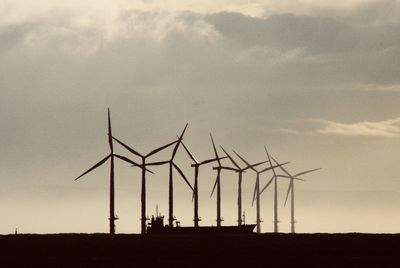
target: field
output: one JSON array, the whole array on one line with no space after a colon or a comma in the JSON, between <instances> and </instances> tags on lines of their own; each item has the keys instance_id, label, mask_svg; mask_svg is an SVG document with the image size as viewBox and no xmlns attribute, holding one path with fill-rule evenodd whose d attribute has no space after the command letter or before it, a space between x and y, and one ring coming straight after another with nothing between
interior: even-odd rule
<instances>
[{"instance_id":1,"label":"field","mask_svg":"<svg viewBox=\"0 0 400 268\"><path fill-rule=\"evenodd\" d=\"M1 267L108 267L136 267L140 266L149 267L216 267L268 267L272 266L321 267L363 267L367 266L382 267L398 267L400 243L400 235L392 234L265 234L218 236L149 236L119 234L112 237L106 234L50 234L46 235L26 234L0 236L0 249Z\"/></svg>"}]
</instances>

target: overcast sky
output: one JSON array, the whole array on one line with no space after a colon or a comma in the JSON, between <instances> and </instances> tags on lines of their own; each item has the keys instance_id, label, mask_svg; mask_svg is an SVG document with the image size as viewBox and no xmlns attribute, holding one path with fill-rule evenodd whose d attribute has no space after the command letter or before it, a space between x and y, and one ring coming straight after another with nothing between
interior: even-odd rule
<instances>
[{"instance_id":1,"label":"overcast sky","mask_svg":"<svg viewBox=\"0 0 400 268\"><path fill-rule=\"evenodd\" d=\"M398 164L400 153L400 1L347 0L327 1L193 1L100 1L0 0L0 208L3 212L0 233L11 233L17 226L21 232L108 232L108 168L107 164L76 182L72 179L108 154L106 107L111 108L114 135L143 153L172 140L188 121L189 127L184 141L200 159L212 157L212 149L208 134L212 132L217 143L240 152L252 162L265 160L264 143L278 160L292 162L286 168L294 173L307 169L321 167L321 171L311 174L296 187L296 216L299 232L397 232L400 225L400 170ZM120 219L117 223L117 232L140 232L140 171L118 162L116 169L116 211ZM167 167L156 169L157 174L148 178L148 216L153 213L158 203L162 213L167 215ZM202 172L200 210L203 225L215 223L215 197L209 198L215 174L208 167ZM224 173L222 179L224 224L236 224L236 174ZM192 225L191 194L183 182L176 176L176 217L185 225ZM270 189L262 195L262 231L272 231L272 193ZM255 207L250 207L255 175L247 171L245 185L246 223L255 223ZM288 181L279 182L279 208L282 231L289 232L289 207L282 207ZM179 163L192 182L193 173L183 150L179 150ZM115 146L118 152L130 156L122 148ZM271 175L267 173L262 179L264 185Z\"/></svg>"}]
</instances>

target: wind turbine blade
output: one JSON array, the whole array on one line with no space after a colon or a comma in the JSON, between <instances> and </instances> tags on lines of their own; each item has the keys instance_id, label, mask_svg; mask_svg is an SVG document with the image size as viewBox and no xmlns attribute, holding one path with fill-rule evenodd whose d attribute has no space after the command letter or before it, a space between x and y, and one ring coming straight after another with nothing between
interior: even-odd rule
<instances>
[{"instance_id":1,"label":"wind turbine blade","mask_svg":"<svg viewBox=\"0 0 400 268\"><path fill-rule=\"evenodd\" d=\"M132 153L140 157L142 157L144 156L134 150L132 148L125 144L121 141L114 137L111 137L126 149Z\"/></svg>"},{"instance_id":2,"label":"wind turbine blade","mask_svg":"<svg viewBox=\"0 0 400 268\"><path fill-rule=\"evenodd\" d=\"M262 189L260 192L260 196L262 194L264 190L268 188L268 187L272 182L275 177L276 176L272 176L272 177L268 182Z\"/></svg>"},{"instance_id":3,"label":"wind turbine blade","mask_svg":"<svg viewBox=\"0 0 400 268\"><path fill-rule=\"evenodd\" d=\"M282 175L278 174L277 176L276 174L276 177L285 178L296 180L305 181L304 179L299 178L292 176Z\"/></svg>"},{"instance_id":4,"label":"wind turbine blade","mask_svg":"<svg viewBox=\"0 0 400 268\"><path fill-rule=\"evenodd\" d=\"M111 152L112 153L113 153L113 149L112 132L111 123L110 108L108 108L108 139L109 145Z\"/></svg>"},{"instance_id":5,"label":"wind turbine blade","mask_svg":"<svg viewBox=\"0 0 400 268\"><path fill-rule=\"evenodd\" d=\"M142 168L142 165L135 162L124 156L116 154L114 154L114 156L120 159L133 165L133 166ZM145 169L146 171L151 173L153 174L155 173L150 170L146 168Z\"/></svg>"},{"instance_id":6,"label":"wind turbine blade","mask_svg":"<svg viewBox=\"0 0 400 268\"><path fill-rule=\"evenodd\" d=\"M239 169L241 169L240 167L234 160L227 152L220 144L220 147L224 152L226 155L235 166Z\"/></svg>"},{"instance_id":7,"label":"wind turbine blade","mask_svg":"<svg viewBox=\"0 0 400 268\"><path fill-rule=\"evenodd\" d=\"M254 205L254 202L256 198L257 184L255 184L254 192L253 193L252 206Z\"/></svg>"},{"instance_id":8,"label":"wind turbine blade","mask_svg":"<svg viewBox=\"0 0 400 268\"><path fill-rule=\"evenodd\" d=\"M199 165L202 165L217 161L218 161L218 158L215 158L211 159L205 160L199 163ZM219 160L225 159L227 157L220 157Z\"/></svg>"},{"instance_id":9,"label":"wind turbine blade","mask_svg":"<svg viewBox=\"0 0 400 268\"><path fill-rule=\"evenodd\" d=\"M194 189L191 185L186 177L180 168L174 163L172 163L174 167L178 172L187 184L191 189L193 192L194 190Z\"/></svg>"},{"instance_id":10,"label":"wind turbine blade","mask_svg":"<svg viewBox=\"0 0 400 268\"><path fill-rule=\"evenodd\" d=\"M301 172L293 176L296 177L310 173L321 169L322 168L315 168L317 169L313 169Z\"/></svg>"},{"instance_id":11,"label":"wind turbine blade","mask_svg":"<svg viewBox=\"0 0 400 268\"><path fill-rule=\"evenodd\" d=\"M104 163L108 160L109 157L110 159L111 154L109 155L97 163L92 167L83 173L74 180L77 180L91 171L98 167Z\"/></svg>"},{"instance_id":12,"label":"wind turbine blade","mask_svg":"<svg viewBox=\"0 0 400 268\"><path fill-rule=\"evenodd\" d=\"M230 167L222 166L221 167L217 167L217 168L226 169L224 170L229 170L237 172L241 170L239 169Z\"/></svg>"},{"instance_id":13,"label":"wind turbine blade","mask_svg":"<svg viewBox=\"0 0 400 268\"><path fill-rule=\"evenodd\" d=\"M210 136L212 143L215 155L216 158L219 165L220 167L221 165L218 154L213 138L211 133L210 132Z\"/></svg>"},{"instance_id":14,"label":"wind turbine blade","mask_svg":"<svg viewBox=\"0 0 400 268\"><path fill-rule=\"evenodd\" d=\"M170 159L174 159L175 156L180 144L181 144L183 137L188 125L188 124L187 122L181 134L178 139L178 141L174 148L172 155L172 158Z\"/></svg>"},{"instance_id":15,"label":"wind turbine blade","mask_svg":"<svg viewBox=\"0 0 400 268\"><path fill-rule=\"evenodd\" d=\"M271 166L264 169L259 172L262 173L269 170L273 169L277 167L280 167L289 163L291 162L285 162L285 163L274 165L276 166Z\"/></svg>"},{"instance_id":16,"label":"wind turbine blade","mask_svg":"<svg viewBox=\"0 0 400 268\"><path fill-rule=\"evenodd\" d=\"M160 161L158 162L146 163L146 167L147 165L150 166L157 166L166 164L170 162L171 161Z\"/></svg>"},{"instance_id":17,"label":"wind turbine blade","mask_svg":"<svg viewBox=\"0 0 400 268\"><path fill-rule=\"evenodd\" d=\"M268 158L269 158L269 154L265 144L264 143L264 148Z\"/></svg>"},{"instance_id":18,"label":"wind turbine blade","mask_svg":"<svg viewBox=\"0 0 400 268\"><path fill-rule=\"evenodd\" d=\"M124 156L116 154L114 154L114 156L120 159L133 165L134 166L138 167L142 167L143 166L135 162Z\"/></svg>"},{"instance_id":19,"label":"wind turbine blade","mask_svg":"<svg viewBox=\"0 0 400 268\"><path fill-rule=\"evenodd\" d=\"M262 164L270 162L268 161L264 161L262 162L261 162L248 166L242 170L244 170L244 171L248 169L253 168Z\"/></svg>"},{"instance_id":20,"label":"wind turbine blade","mask_svg":"<svg viewBox=\"0 0 400 268\"><path fill-rule=\"evenodd\" d=\"M234 150L233 151L247 166L251 166L251 164L249 163L241 156ZM253 167L249 167L256 172L258 171Z\"/></svg>"},{"instance_id":21,"label":"wind turbine blade","mask_svg":"<svg viewBox=\"0 0 400 268\"><path fill-rule=\"evenodd\" d=\"M272 161L270 159L270 155L267 149L266 145L264 145L264 148L268 158L269 162Z\"/></svg>"},{"instance_id":22,"label":"wind turbine blade","mask_svg":"<svg viewBox=\"0 0 400 268\"><path fill-rule=\"evenodd\" d=\"M178 142L178 140L173 142L172 142L163 146L160 147L152 151L145 156L146 158L163 150L176 143L177 142Z\"/></svg>"},{"instance_id":23,"label":"wind turbine blade","mask_svg":"<svg viewBox=\"0 0 400 268\"><path fill-rule=\"evenodd\" d=\"M217 181L218 182L217 178L216 178L212 191L210 196L211 198L213 194L217 185Z\"/></svg>"},{"instance_id":24,"label":"wind turbine blade","mask_svg":"<svg viewBox=\"0 0 400 268\"><path fill-rule=\"evenodd\" d=\"M272 167L272 163L271 160L270 155L265 144L264 143L264 148L269 162L271 167ZM276 175L276 173L274 168L272 168L272 170L275 177Z\"/></svg>"},{"instance_id":25,"label":"wind turbine blade","mask_svg":"<svg viewBox=\"0 0 400 268\"><path fill-rule=\"evenodd\" d=\"M283 168L282 164L281 166L278 167L289 176L293 176L284 168ZM271 159L275 162L275 164L279 165L278 161L273 157L271 155Z\"/></svg>"},{"instance_id":26,"label":"wind turbine blade","mask_svg":"<svg viewBox=\"0 0 400 268\"><path fill-rule=\"evenodd\" d=\"M181 143L187 153L192 160L197 164L198 162L197 160L185 145L182 140Z\"/></svg>"},{"instance_id":27,"label":"wind turbine blade","mask_svg":"<svg viewBox=\"0 0 400 268\"><path fill-rule=\"evenodd\" d=\"M287 201L291 190L293 190L293 181L291 181L289 185L285 200L284 206L286 206Z\"/></svg>"}]
</instances>

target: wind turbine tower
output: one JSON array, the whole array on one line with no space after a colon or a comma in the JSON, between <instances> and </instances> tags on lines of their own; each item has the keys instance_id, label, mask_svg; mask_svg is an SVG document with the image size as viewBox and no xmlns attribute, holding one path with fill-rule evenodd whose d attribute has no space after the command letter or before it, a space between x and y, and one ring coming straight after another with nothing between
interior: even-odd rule
<instances>
[{"instance_id":1,"label":"wind turbine tower","mask_svg":"<svg viewBox=\"0 0 400 268\"><path fill-rule=\"evenodd\" d=\"M274 185L274 231L276 234L279 230L278 229L278 222L279 224L278 215L278 183L276 173L274 168L272 168L273 175ZM270 165L272 167L272 164L270 156L267 149L265 145L264 144L264 148Z\"/></svg>"},{"instance_id":2,"label":"wind turbine tower","mask_svg":"<svg viewBox=\"0 0 400 268\"><path fill-rule=\"evenodd\" d=\"M295 233L295 222L296 224L294 213L295 204L294 201L295 196L294 195L294 180L303 180L298 178L298 177L321 169L322 168L318 168L305 171L298 173L293 176L284 168L281 165L280 168L286 175L278 175L278 177L290 178L290 181L288 189L285 200L285 207L290 193L291 199L291 233ZM277 161L272 157L271 157L274 162L277 163Z\"/></svg>"},{"instance_id":3,"label":"wind turbine tower","mask_svg":"<svg viewBox=\"0 0 400 268\"><path fill-rule=\"evenodd\" d=\"M257 226L256 229L257 233L261 233L261 223L262 221L260 215L260 174L261 174L278 166L288 164L286 163L282 163L284 164L279 164L275 166L270 165L272 166L266 168L262 170L257 170L256 168L252 167L251 168L256 174L256 179L254 191L253 196L253 204L255 199L256 201L256 222ZM233 152L246 164L250 166L250 164L241 156L235 151Z\"/></svg>"},{"instance_id":4,"label":"wind turbine tower","mask_svg":"<svg viewBox=\"0 0 400 268\"><path fill-rule=\"evenodd\" d=\"M142 177L141 188L141 234L145 234L146 232L146 219L147 221L146 212L146 171L148 171L145 166L149 165L146 161L149 157L169 147L179 141L175 141L165 145L153 150L149 153L145 155L139 153L121 141L114 137L112 138L116 141L130 152L135 155L141 158ZM160 162L158 165L164 164L165 160L164 162ZM152 165L156 165L158 164L152 163Z\"/></svg>"},{"instance_id":5,"label":"wind turbine tower","mask_svg":"<svg viewBox=\"0 0 400 268\"><path fill-rule=\"evenodd\" d=\"M181 176L186 183L191 189L193 192L194 190L193 188L182 171L175 163L174 160L175 157L180 144L181 144L184 134L187 128L188 124L186 124L181 134L178 138L178 140L173 150L170 160L152 163L146 164L150 166L153 165L158 165L169 164L169 217L168 222L169 220L169 226L173 227L173 223L175 219L173 211L173 170L175 169Z\"/></svg>"},{"instance_id":6,"label":"wind turbine tower","mask_svg":"<svg viewBox=\"0 0 400 268\"><path fill-rule=\"evenodd\" d=\"M223 166L220 168L224 169L231 170L237 173L238 175L238 202L237 200L238 206L238 226L241 226L243 221L242 218L242 180L243 174L246 170L259 165L266 163L266 161L265 161L251 165L248 165L242 169L234 160L222 146L220 146L226 155L230 160L235 167L235 168Z\"/></svg>"},{"instance_id":7,"label":"wind turbine tower","mask_svg":"<svg viewBox=\"0 0 400 268\"><path fill-rule=\"evenodd\" d=\"M199 207L198 188L198 180L200 167L203 165L218 161L218 159L219 158L215 158L209 159L199 162L189 150L181 140L182 144L187 153L194 163L190 165L195 168L194 175L193 199L194 203L194 225L195 227L199 227L199 222L200 220L198 211ZM220 160L226 158L224 157L220 158L219 159Z\"/></svg>"},{"instance_id":8,"label":"wind turbine tower","mask_svg":"<svg viewBox=\"0 0 400 268\"><path fill-rule=\"evenodd\" d=\"M212 143L215 155L215 157L217 160L218 165L215 169L217 170L217 176L211 193L211 197L213 194L216 187L217 189L217 227L220 227L221 225L222 220L221 215L221 193L220 176L222 168L221 162L219 156L211 133L210 132L210 136Z\"/></svg>"}]
</instances>

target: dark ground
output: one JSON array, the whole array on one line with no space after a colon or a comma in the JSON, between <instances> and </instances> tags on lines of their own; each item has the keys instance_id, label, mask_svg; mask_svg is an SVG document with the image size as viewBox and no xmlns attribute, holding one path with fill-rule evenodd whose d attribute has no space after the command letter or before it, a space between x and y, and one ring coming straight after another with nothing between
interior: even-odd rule
<instances>
[{"instance_id":1,"label":"dark ground","mask_svg":"<svg viewBox=\"0 0 400 268\"><path fill-rule=\"evenodd\" d=\"M105 234L65 234L43 235L18 234L0 236L0 267L127 267L152 266L165 267L281 267L345 267L400 267L400 234L277 234L213 236L164 236L116 235L112 237Z\"/></svg>"}]
</instances>

